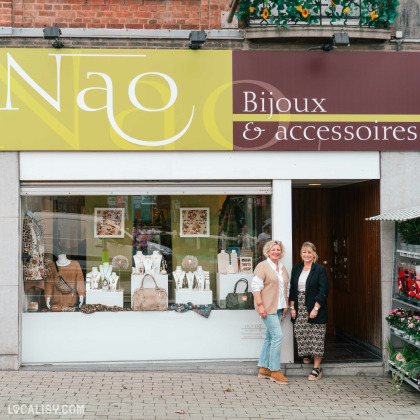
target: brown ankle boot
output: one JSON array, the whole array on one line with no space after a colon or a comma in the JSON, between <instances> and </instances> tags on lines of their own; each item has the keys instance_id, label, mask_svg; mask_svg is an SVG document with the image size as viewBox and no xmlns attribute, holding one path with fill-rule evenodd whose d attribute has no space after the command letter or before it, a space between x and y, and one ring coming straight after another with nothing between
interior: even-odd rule
<instances>
[{"instance_id":1,"label":"brown ankle boot","mask_svg":"<svg viewBox=\"0 0 420 420\"><path fill-rule=\"evenodd\" d=\"M271 373L271 371L267 368L262 367L259 369L258 378L270 379Z\"/></svg>"},{"instance_id":2,"label":"brown ankle boot","mask_svg":"<svg viewBox=\"0 0 420 420\"><path fill-rule=\"evenodd\" d=\"M282 374L280 370L272 372L271 371L271 375L270 380L275 382L279 384L288 384L289 382L287 378Z\"/></svg>"}]
</instances>

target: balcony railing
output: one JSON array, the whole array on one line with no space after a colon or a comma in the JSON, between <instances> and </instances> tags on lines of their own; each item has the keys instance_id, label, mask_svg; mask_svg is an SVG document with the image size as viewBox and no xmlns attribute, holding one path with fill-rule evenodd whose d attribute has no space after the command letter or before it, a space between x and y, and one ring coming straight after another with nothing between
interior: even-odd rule
<instances>
[{"instance_id":1,"label":"balcony railing","mask_svg":"<svg viewBox=\"0 0 420 420\"><path fill-rule=\"evenodd\" d=\"M237 14L239 19L245 20L249 27L271 26L286 27L297 25L308 25L325 26L329 25L342 26L358 26L380 28L388 28L398 14L397 9L399 2L395 0L241 0Z\"/></svg>"}]
</instances>

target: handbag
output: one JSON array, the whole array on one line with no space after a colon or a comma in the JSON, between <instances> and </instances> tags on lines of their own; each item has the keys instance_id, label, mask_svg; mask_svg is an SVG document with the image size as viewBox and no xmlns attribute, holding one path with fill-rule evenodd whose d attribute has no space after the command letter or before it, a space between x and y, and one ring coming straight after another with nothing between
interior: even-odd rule
<instances>
[{"instance_id":1,"label":"handbag","mask_svg":"<svg viewBox=\"0 0 420 420\"><path fill-rule=\"evenodd\" d=\"M252 292L248 292L248 282L245 278L241 278L235 284L233 293L228 293L226 297L226 305L227 309L237 310L250 309L254 309L254 297ZM246 288L244 293L236 293L237 285L241 281L246 283Z\"/></svg>"},{"instance_id":2,"label":"handbag","mask_svg":"<svg viewBox=\"0 0 420 420\"><path fill-rule=\"evenodd\" d=\"M162 311L167 310L167 291L163 288L159 288L154 278L151 274L145 274L142 280L140 287L135 290L133 294L133 307L134 311ZM155 285L155 288L144 288L143 285L144 281L147 276L151 277Z\"/></svg>"},{"instance_id":3,"label":"handbag","mask_svg":"<svg viewBox=\"0 0 420 420\"><path fill-rule=\"evenodd\" d=\"M58 277L57 278L55 281L55 285L58 291L63 294L66 295L73 291L73 289L63 278L60 274L59 271L57 264L55 263L57 270Z\"/></svg>"}]
</instances>

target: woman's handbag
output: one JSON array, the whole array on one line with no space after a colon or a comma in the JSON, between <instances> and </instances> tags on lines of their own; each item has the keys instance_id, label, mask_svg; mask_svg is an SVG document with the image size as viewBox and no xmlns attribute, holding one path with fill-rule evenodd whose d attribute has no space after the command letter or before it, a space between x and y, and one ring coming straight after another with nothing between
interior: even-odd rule
<instances>
[{"instance_id":1,"label":"woman's handbag","mask_svg":"<svg viewBox=\"0 0 420 420\"><path fill-rule=\"evenodd\" d=\"M254 309L254 297L252 292L248 292L248 281L244 278L240 278L236 283L234 287L234 292L227 295L226 300L226 305L227 309L239 310L246 309ZM236 293L237 285L241 281L246 283L246 288L244 293Z\"/></svg>"},{"instance_id":2,"label":"woman's handbag","mask_svg":"<svg viewBox=\"0 0 420 420\"><path fill-rule=\"evenodd\" d=\"M145 274L142 280L140 288L136 289L133 294L133 309L136 311L162 311L167 310L167 291L163 288L159 288L153 276L149 274ZM151 278L155 284L155 288L144 288L143 285L144 281L147 276L151 277Z\"/></svg>"},{"instance_id":3,"label":"woman's handbag","mask_svg":"<svg viewBox=\"0 0 420 420\"><path fill-rule=\"evenodd\" d=\"M57 272L58 276L55 282L56 289L61 293L65 295L66 295L73 291L73 289L63 278L60 274L59 271L57 264L56 263Z\"/></svg>"}]
</instances>

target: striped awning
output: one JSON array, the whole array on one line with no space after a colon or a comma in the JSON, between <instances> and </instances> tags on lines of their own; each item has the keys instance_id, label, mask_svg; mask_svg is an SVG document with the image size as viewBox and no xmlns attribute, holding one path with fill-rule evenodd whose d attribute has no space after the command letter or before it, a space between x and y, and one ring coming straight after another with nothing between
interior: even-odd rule
<instances>
[{"instance_id":1,"label":"striped awning","mask_svg":"<svg viewBox=\"0 0 420 420\"><path fill-rule=\"evenodd\" d=\"M384 221L404 221L412 219L419 218L420 216L420 206L415 206L417 207L413 207L405 209L397 210L382 214L365 219L365 220Z\"/></svg>"}]
</instances>

